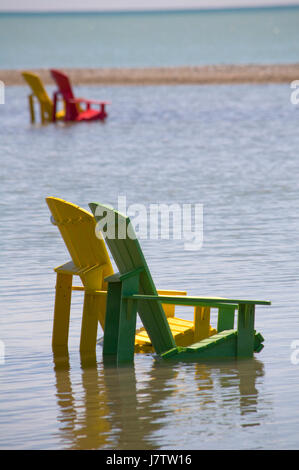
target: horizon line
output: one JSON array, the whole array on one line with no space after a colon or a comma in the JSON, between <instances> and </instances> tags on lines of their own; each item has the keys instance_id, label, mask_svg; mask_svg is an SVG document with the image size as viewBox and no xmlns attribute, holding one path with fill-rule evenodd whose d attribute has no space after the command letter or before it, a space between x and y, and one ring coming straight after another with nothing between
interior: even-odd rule
<instances>
[{"instance_id":1,"label":"horizon line","mask_svg":"<svg viewBox=\"0 0 299 470\"><path fill-rule=\"evenodd\" d=\"M48 14L57 15L61 14L63 15L72 14L76 15L85 14L100 14L104 15L123 14L137 14L150 13L155 14L166 13L170 13L174 14L179 13L190 13L231 12L262 10L271 10L294 9L299 9L299 2L298 4L266 5L256 6L220 7L180 8L160 8L162 9L153 8L117 10L94 10L90 9L74 10L0 10L0 15L41 15Z\"/></svg>"}]
</instances>

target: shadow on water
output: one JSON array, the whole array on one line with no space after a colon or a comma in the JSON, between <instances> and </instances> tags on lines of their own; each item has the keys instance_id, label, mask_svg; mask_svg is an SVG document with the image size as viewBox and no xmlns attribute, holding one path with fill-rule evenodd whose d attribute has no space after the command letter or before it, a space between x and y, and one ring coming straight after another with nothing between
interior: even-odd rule
<instances>
[{"instance_id":1,"label":"shadow on water","mask_svg":"<svg viewBox=\"0 0 299 470\"><path fill-rule=\"evenodd\" d=\"M174 426L173 417L181 409L188 400L197 400L198 415L196 419L201 420L200 409L215 406L221 396L221 410L237 404L241 418L248 414L255 415L253 420L244 419L241 426L259 426L258 402L259 394L256 382L258 378L264 375L264 364L256 360L189 365L183 372L188 378L187 382L181 377L182 367L177 365L166 365L154 361L149 369L141 372L133 366L119 367L107 366L101 363L97 363L95 358L87 361L81 361L81 382L72 383L70 361L68 356L62 357L54 357L54 367L56 382L56 394L59 411L58 420L62 446L69 449L144 449L149 450L158 449L161 445L161 432L167 434L164 427L168 425ZM174 405L169 407L169 398ZM204 433L204 423L201 423L202 431Z\"/></svg>"}]
</instances>

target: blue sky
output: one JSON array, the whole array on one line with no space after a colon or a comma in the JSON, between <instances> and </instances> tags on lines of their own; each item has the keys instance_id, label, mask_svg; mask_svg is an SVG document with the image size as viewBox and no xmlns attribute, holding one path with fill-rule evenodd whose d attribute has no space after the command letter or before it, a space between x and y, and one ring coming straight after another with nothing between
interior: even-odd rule
<instances>
[{"instance_id":1,"label":"blue sky","mask_svg":"<svg viewBox=\"0 0 299 470\"><path fill-rule=\"evenodd\" d=\"M299 5L299 0L209 0L120 0L0 0L0 11L53 11L65 10L69 11L88 10L98 11L117 10L131 10L154 9L176 9L199 8L218 8L247 6L267 6L288 4L289 5Z\"/></svg>"}]
</instances>

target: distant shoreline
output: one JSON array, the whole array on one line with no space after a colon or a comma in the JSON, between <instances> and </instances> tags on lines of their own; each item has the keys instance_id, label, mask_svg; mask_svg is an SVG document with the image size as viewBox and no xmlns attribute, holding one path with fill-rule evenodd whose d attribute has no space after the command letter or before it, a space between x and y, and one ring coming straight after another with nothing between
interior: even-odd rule
<instances>
[{"instance_id":1,"label":"distant shoreline","mask_svg":"<svg viewBox=\"0 0 299 470\"><path fill-rule=\"evenodd\" d=\"M73 85L171 85L231 84L254 83L289 83L294 80L299 80L299 63L294 64L245 65L218 65L196 66L166 67L134 68L71 68L59 69L68 75ZM25 85L24 79L21 75L21 70L10 70L0 69L0 79L6 86L21 85ZM47 69L29 69L34 73L40 76L45 85L54 85L53 81L49 72Z\"/></svg>"},{"instance_id":2,"label":"distant shoreline","mask_svg":"<svg viewBox=\"0 0 299 470\"><path fill-rule=\"evenodd\" d=\"M263 4L259 6L255 5L244 5L242 4L233 6L231 5L224 6L217 5L213 7L212 5L197 7L180 7L176 8L170 7L162 7L143 8L129 7L125 9L114 8L84 9L80 8L76 9L38 9L27 9L23 10L19 9L4 9L0 10L0 15L6 16L21 15L33 15L37 16L46 15L117 15L164 14L192 14L197 13L201 14L206 13L233 13L259 11L295 9L299 9L299 4L291 2L284 4Z\"/></svg>"}]
</instances>

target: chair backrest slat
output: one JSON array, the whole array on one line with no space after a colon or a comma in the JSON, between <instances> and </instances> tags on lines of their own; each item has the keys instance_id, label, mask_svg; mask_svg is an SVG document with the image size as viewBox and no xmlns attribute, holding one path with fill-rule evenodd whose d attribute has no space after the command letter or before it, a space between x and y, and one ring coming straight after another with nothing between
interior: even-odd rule
<instances>
[{"instance_id":1,"label":"chair backrest slat","mask_svg":"<svg viewBox=\"0 0 299 470\"><path fill-rule=\"evenodd\" d=\"M54 219L54 223L57 224L59 230L67 248L74 263L78 268L87 268L97 266L107 265L104 275L113 275L113 269L105 243L102 238L97 238L95 231L96 222L93 216L87 211L79 207L60 198L48 197L46 201ZM99 285L99 290L103 287ZM84 278L80 278L84 281Z\"/></svg>"},{"instance_id":2,"label":"chair backrest slat","mask_svg":"<svg viewBox=\"0 0 299 470\"><path fill-rule=\"evenodd\" d=\"M67 75L66 75L60 71L55 69L51 69L50 71L51 75L55 82L57 86L59 91L63 97L64 101L65 99L66 106L69 110L69 112L73 119L75 119L79 114L78 108L76 104L74 103L69 103L69 100L75 98L74 95L70 81Z\"/></svg>"}]
</instances>

